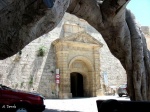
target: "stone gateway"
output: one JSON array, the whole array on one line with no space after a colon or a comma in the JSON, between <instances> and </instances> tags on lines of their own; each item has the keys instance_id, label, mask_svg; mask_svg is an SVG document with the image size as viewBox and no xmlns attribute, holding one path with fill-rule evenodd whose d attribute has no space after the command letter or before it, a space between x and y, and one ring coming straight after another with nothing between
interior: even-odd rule
<instances>
[{"instance_id":1,"label":"stone gateway","mask_svg":"<svg viewBox=\"0 0 150 112\"><path fill-rule=\"evenodd\" d=\"M55 40L53 43L55 47L55 51L57 59L56 62L57 68L61 69L60 70L60 83L59 94L59 98L68 98L76 96L77 97L81 96L90 97L100 95L102 95L102 88L100 82L100 55L99 50L102 46L102 44L98 41L85 32L81 32L81 33L74 34L70 36L60 39Z\"/></svg>"}]
</instances>

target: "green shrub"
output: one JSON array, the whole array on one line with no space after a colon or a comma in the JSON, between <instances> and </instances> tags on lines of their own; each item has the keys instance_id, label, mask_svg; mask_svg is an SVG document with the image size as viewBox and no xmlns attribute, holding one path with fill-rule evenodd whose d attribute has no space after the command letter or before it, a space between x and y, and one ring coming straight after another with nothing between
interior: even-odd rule
<instances>
[{"instance_id":1,"label":"green shrub","mask_svg":"<svg viewBox=\"0 0 150 112\"><path fill-rule=\"evenodd\" d=\"M30 77L29 85L32 85L33 83L33 77Z\"/></svg>"},{"instance_id":2,"label":"green shrub","mask_svg":"<svg viewBox=\"0 0 150 112\"><path fill-rule=\"evenodd\" d=\"M37 56L42 57L45 55L45 47L43 45L41 48L40 46L37 52Z\"/></svg>"},{"instance_id":3,"label":"green shrub","mask_svg":"<svg viewBox=\"0 0 150 112\"><path fill-rule=\"evenodd\" d=\"M23 86L24 82L21 82L20 87L21 89Z\"/></svg>"}]
</instances>

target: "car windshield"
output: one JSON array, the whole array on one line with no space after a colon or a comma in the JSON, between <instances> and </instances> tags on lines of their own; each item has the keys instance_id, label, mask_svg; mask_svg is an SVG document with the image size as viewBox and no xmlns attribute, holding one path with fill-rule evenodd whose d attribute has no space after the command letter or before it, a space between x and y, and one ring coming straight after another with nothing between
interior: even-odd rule
<instances>
[{"instance_id":1,"label":"car windshield","mask_svg":"<svg viewBox=\"0 0 150 112\"><path fill-rule=\"evenodd\" d=\"M3 89L11 89L11 88L4 85L0 84L0 88Z\"/></svg>"}]
</instances>

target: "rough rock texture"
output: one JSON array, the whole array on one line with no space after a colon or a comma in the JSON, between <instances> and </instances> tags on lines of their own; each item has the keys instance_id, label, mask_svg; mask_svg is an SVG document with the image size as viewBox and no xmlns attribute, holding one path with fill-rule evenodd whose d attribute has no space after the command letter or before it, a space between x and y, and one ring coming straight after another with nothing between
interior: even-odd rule
<instances>
[{"instance_id":1,"label":"rough rock texture","mask_svg":"<svg viewBox=\"0 0 150 112\"><path fill-rule=\"evenodd\" d=\"M43 0L1 0L0 3L0 50L0 59L4 59L15 54L20 50L26 46L28 44L35 39L48 32L55 28L61 20L69 4L69 0L55 0L54 6L53 7L48 9L46 5L43 2Z\"/></svg>"},{"instance_id":2,"label":"rough rock texture","mask_svg":"<svg viewBox=\"0 0 150 112\"><path fill-rule=\"evenodd\" d=\"M149 51L147 48L145 37L140 28L136 22L135 18L131 11L127 10L126 6L129 2L129 0L104 0L104 2L99 4L95 1L91 0L84 1L84 0L79 1L73 0L73 1L67 10L68 12L86 20L89 23L97 30L101 33L109 48L113 55L118 58L126 71L127 75L127 78L128 92L131 100L150 100L150 88L149 84L150 64L149 65L150 58Z\"/></svg>"}]
</instances>

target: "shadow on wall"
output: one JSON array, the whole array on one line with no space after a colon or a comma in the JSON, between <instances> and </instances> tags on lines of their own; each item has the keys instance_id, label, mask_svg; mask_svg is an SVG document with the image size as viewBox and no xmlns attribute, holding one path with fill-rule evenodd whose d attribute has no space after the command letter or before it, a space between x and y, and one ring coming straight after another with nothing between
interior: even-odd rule
<instances>
[{"instance_id":1,"label":"shadow on wall","mask_svg":"<svg viewBox=\"0 0 150 112\"><path fill-rule=\"evenodd\" d=\"M38 92L44 96L44 97L49 98L57 98L58 96L56 92L55 76L56 64L56 55L54 50L54 46L52 44L53 40L52 40L50 45L49 48L49 49L46 60L45 61L45 65L44 65L40 80L39 85L37 91ZM58 37L59 38L63 38L64 36L64 32L63 28L62 28ZM62 20L61 23L57 26L60 27L62 26L60 25L64 22ZM56 38L57 40L57 38L52 36L52 38Z\"/></svg>"},{"instance_id":2,"label":"shadow on wall","mask_svg":"<svg viewBox=\"0 0 150 112\"><path fill-rule=\"evenodd\" d=\"M32 68L33 66L31 74L32 75L34 76L37 75L38 71L41 67L43 61L43 57L36 57L32 64Z\"/></svg>"},{"instance_id":3,"label":"shadow on wall","mask_svg":"<svg viewBox=\"0 0 150 112\"><path fill-rule=\"evenodd\" d=\"M32 67L32 71L31 71L29 79L28 89L29 91L32 86L33 88L33 82L36 82L37 79L36 79L38 75L38 72L41 68L43 61L43 57L39 57L37 55L31 66Z\"/></svg>"},{"instance_id":4,"label":"shadow on wall","mask_svg":"<svg viewBox=\"0 0 150 112\"><path fill-rule=\"evenodd\" d=\"M7 74L8 72L7 79L12 80L13 78L12 77L13 73L16 69L16 67L17 69L19 65L20 67L20 60L19 62L20 58L20 57L18 55L17 53L14 59L11 63L11 65L10 63L7 69ZM18 60L18 56L19 58ZM18 75L18 72L17 73Z\"/></svg>"},{"instance_id":5,"label":"shadow on wall","mask_svg":"<svg viewBox=\"0 0 150 112\"><path fill-rule=\"evenodd\" d=\"M48 53L47 58L45 62L45 66L44 66L42 74L41 73L41 78L39 84L37 92L38 92L44 96L44 97L49 98L56 98L56 94L55 79L55 71L56 61L55 63L56 59L55 60L54 46L52 45L50 45L50 48Z\"/></svg>"},{"instance_id":6,"label":"shadow on wall","mask_svg":"<svg viewBox=\"0 0 150 112\"><path fill-rule=\"evenodd\" d=\"M71 111L61 110L49 109L44 109L46 110L42 112L80 112L78 111Z\"/></svg>"},{"instance_id":7,"label":"shadow on wall","mask_svg":"<svg viewBox=\"0 0 150 112\"><path fill-rule=\"evenodd\" d=\"M12 62L9 66L9 70L7 67L7 71L9 72L7 76L7 79L11 80L11 76L16 66L16 63Z\"/></svg>"}]
</instances>

